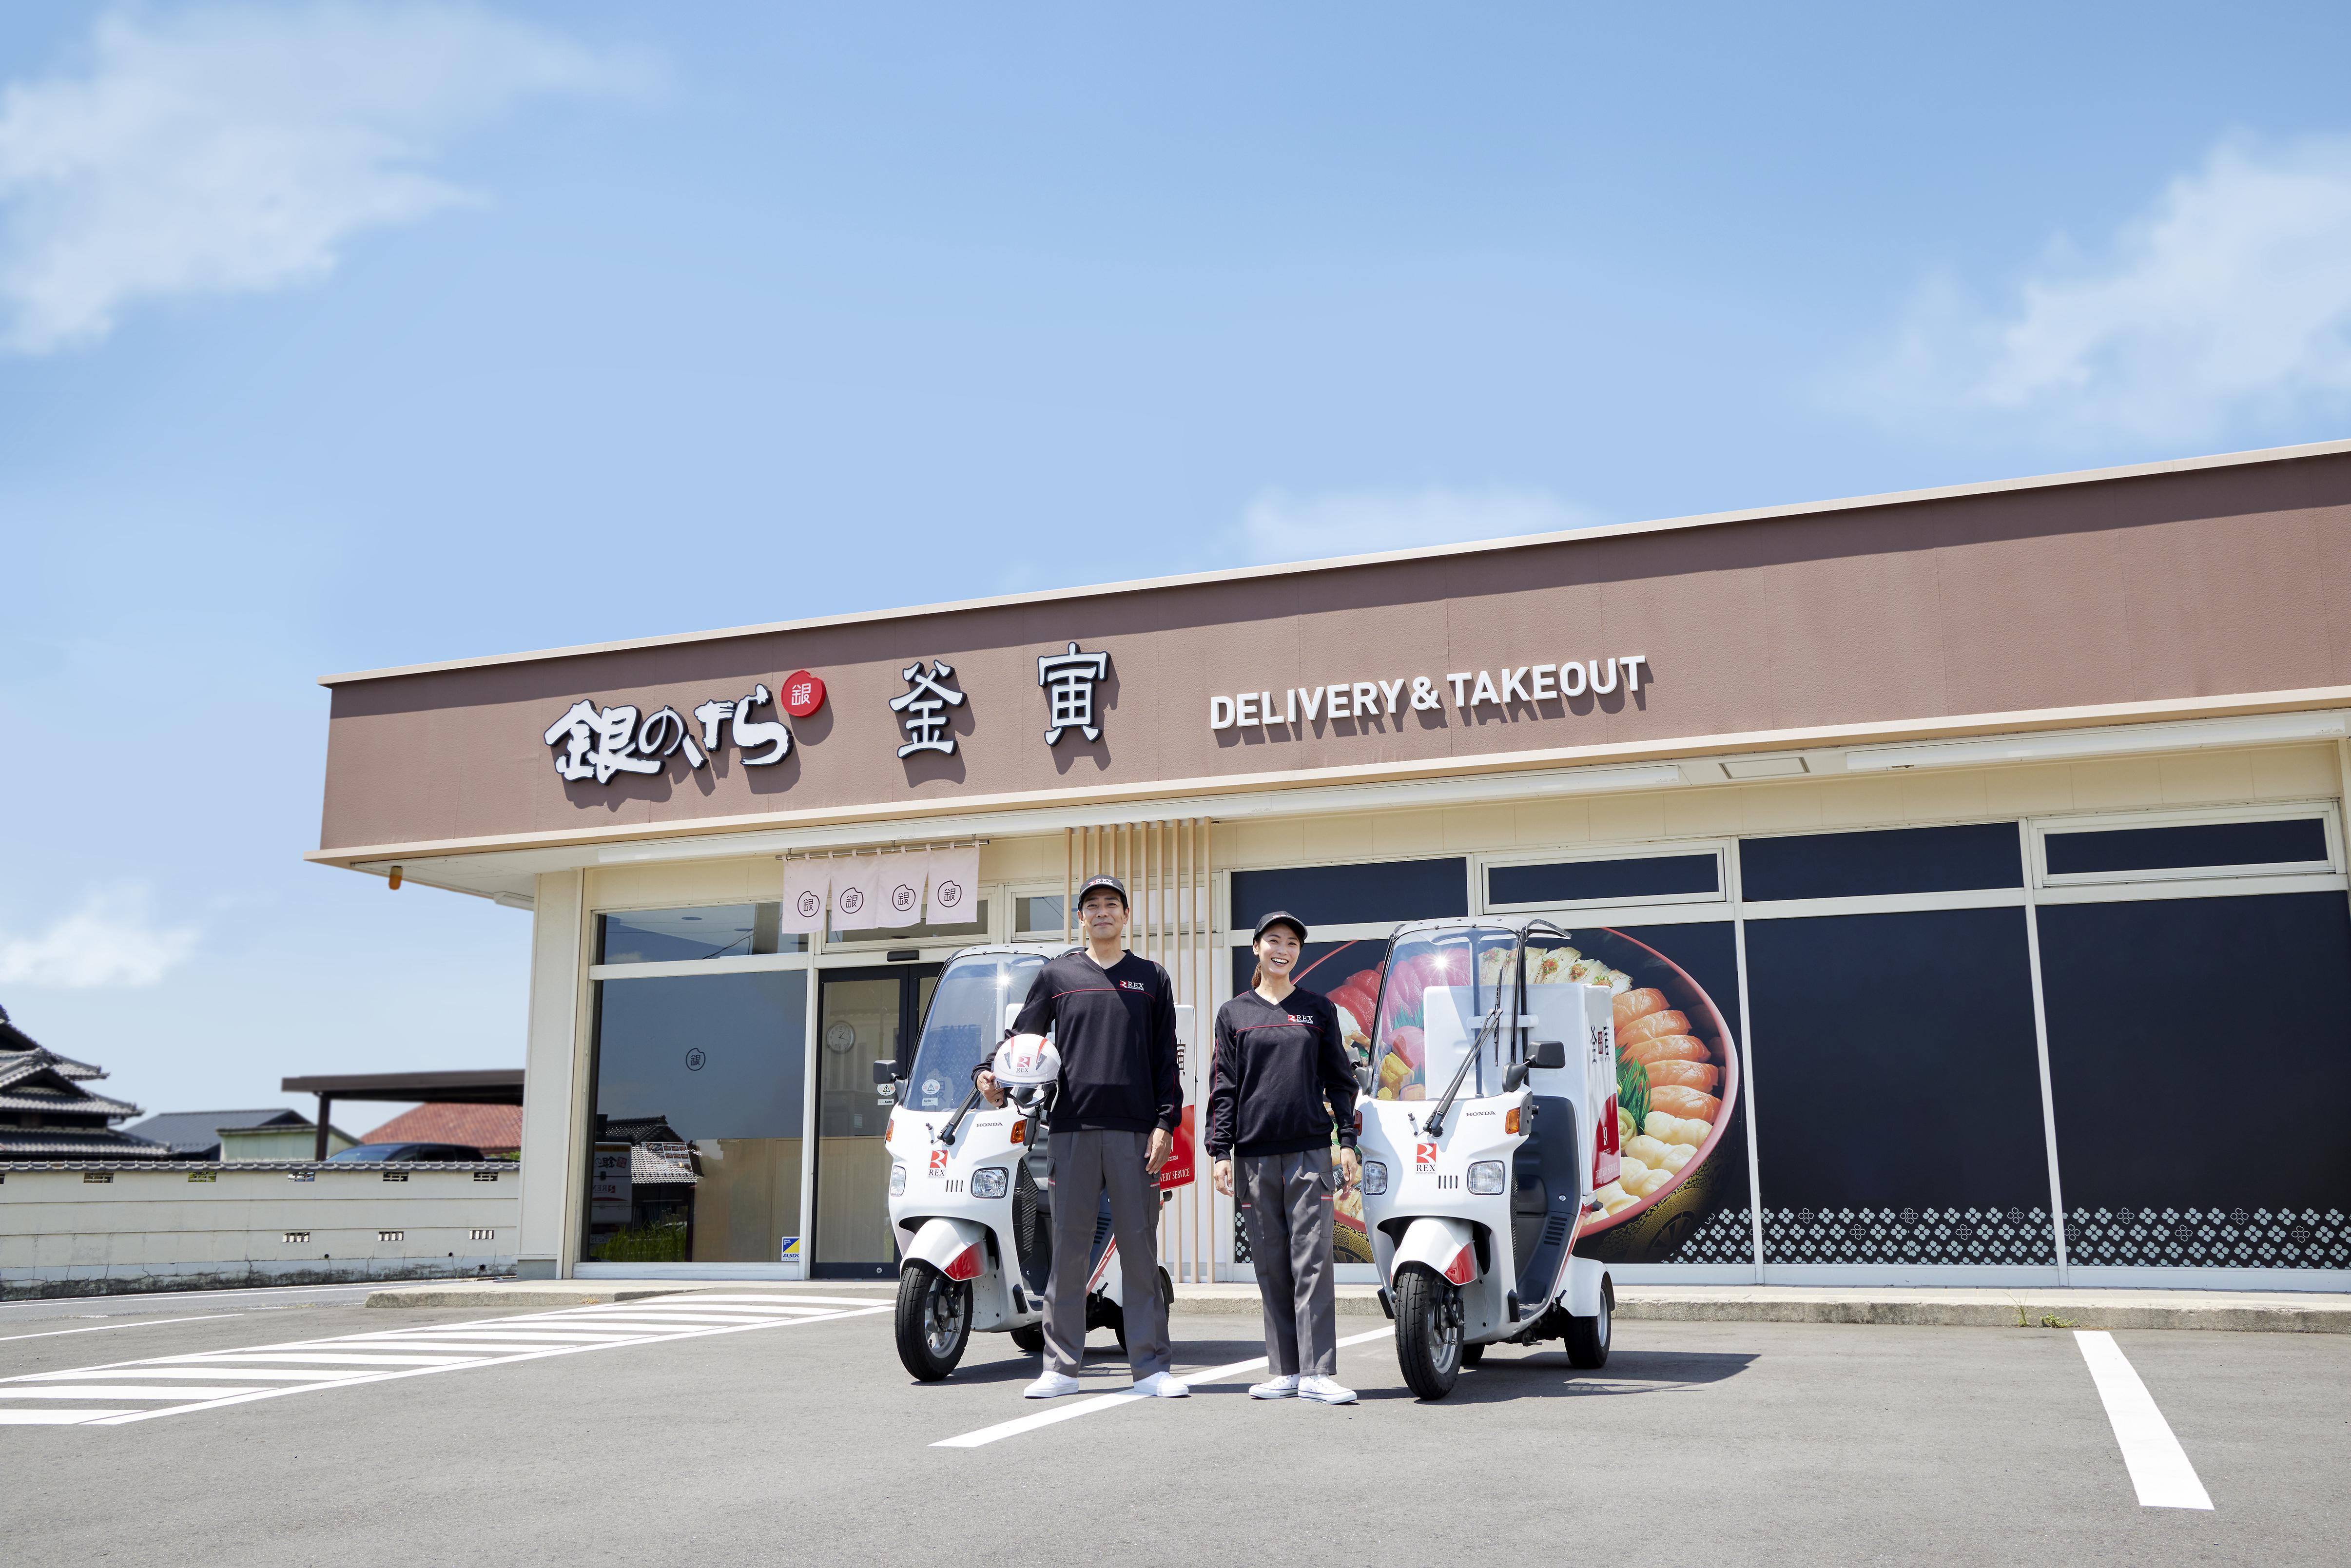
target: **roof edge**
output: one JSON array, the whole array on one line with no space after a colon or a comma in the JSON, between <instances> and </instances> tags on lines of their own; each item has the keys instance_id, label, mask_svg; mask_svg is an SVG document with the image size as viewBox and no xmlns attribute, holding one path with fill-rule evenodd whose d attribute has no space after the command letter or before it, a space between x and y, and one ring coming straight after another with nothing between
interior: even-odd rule
<instances>
[{"instance_id":1,"label":"roof edge","mask_svg":"<svg viewBox=\"0 0 2351 1568\"><path fill-rule=\"evenodd\" d=\"M1742 523L1807 515L1833 513L2296 460L2351 453L2351 438L2302 444L1723 512L1303 561L1237 568L840 614L342 673L317 678L326 688L370 681L865 623L1216 583L1274 574L1301 575L1358 567Z\"/></svg>"}]
</instances>

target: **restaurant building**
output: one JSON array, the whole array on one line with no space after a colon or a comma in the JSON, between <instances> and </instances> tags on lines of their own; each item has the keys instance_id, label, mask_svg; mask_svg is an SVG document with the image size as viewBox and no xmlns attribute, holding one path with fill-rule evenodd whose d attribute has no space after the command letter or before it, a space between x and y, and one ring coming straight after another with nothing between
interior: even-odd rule
<instances>
[{"instance_id":1,"label":"restaurant building","mask_svg":"<svg viewBox=\"0 0 2351 1568\"><path fill-rule=\"evenodd\" d=\"M977 942L1059 945L1074 882L1110 868L1135 889L1135 948L1165 964L1204 1021L1246 977L1253 917L1280 905L1312 925L1306 982L1368 1015L1383 941L1398 922L1447 916L1554 922L1617 988L1656 989L1690 1046L1653 1107L1697 1154L1638 1179L1584 1246L1633 1281L2351 1286L2351 927L2343 804L2351 757L2351 442L335 675L319 862L499 900L533 919L519 1258L526 1273L854 1277L892 1271L883 1119L868 1066L910 1040L942 961ZM1163 1254L1180 1280L1249 1278L1228 1206L1200 1183L1167 1206ZM1207 1063L1196 1040L1185 1061L1187 1100L1200 1098Z\"/></svg>"}]
</instances>

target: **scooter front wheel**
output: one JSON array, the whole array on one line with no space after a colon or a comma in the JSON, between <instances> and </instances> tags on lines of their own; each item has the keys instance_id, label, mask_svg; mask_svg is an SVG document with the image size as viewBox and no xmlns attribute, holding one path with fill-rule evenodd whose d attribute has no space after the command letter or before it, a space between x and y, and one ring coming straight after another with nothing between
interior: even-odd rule
<instances>
[{"instance_id":1,"label":"scooter front wheel","mask_svg":"<svg viewBox=\"0 0 2351 1568\"><path fill-rule=\"evenodd\" d=\"M914 1263L902 1270L895 1312L895 1342L903 1365L920 1382L943 1380L954 1371L967 1345L971 1326L971 1291L969 1282L951 1281L927 1264Z\"/></svg>"},{"instance_id":2,"label":"scooter front wheel","mask_svg":"<svg viewBox=\"0 0 2351 1568\"><path fill-rule=\"evenodd\" d=\"M1396 1321L1395 1340L1400 1368L1408 1385L1420 1398L1434 1400L1446 1396L1455 1385L1462 1363L1462 1318L1458 1289L1425 1268L1408 1267L1397 1279L1395 1293Z\"/></svg>"}]
</instances>

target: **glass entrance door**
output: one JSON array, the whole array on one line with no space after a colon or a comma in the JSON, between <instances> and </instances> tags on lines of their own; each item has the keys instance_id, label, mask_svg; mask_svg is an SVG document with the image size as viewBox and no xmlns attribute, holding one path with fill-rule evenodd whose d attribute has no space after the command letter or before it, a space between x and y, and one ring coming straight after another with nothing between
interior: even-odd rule
<instances>
[{"instance_id":1,"label":"glass entrance door","mask_svg":"<svg viewBox=\"0 0 2351 1568\"><path fill-rule=\"evenodd\" d=\"M883 1141L889 1108L872 1082L872 1062L899 1060L903 1046L911 1048L940 972L940 966L893 965L884 968L836 969L821 971L818 1051L819 1116L812 1278L889 1278L896 1271L896 1253L887 1215L888 1155Z\"/></svg>"}]
</instances>

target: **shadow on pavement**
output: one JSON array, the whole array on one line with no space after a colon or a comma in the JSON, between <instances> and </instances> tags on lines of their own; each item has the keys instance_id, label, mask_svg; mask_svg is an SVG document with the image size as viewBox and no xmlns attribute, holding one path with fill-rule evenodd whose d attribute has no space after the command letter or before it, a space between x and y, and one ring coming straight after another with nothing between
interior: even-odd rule
<instances>
[{"instance_id":1,"label":"shadow on pavement","mask_svg":"<svg viewBox=\"0 0 2351 1568\"><path fill-rule=\"evenodd\" d=\"M1444 1404L1491 1404L1562 1396L1584 1397L1677 1393L1724 1381L1744 1371L1760 1357L1743 1353L1615 1352L1605 1368L1582 1372L1569 1365L1562 1352L1487 1359L1479 1368L1467 1369ZM1409 1388L1400 1385L1360 1390L1363 1400L1416 1400Z\"/></svg>"}]
</instances>

